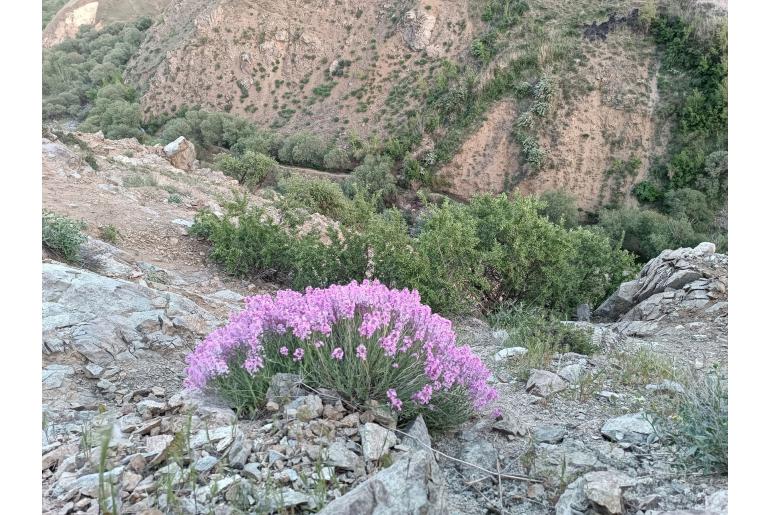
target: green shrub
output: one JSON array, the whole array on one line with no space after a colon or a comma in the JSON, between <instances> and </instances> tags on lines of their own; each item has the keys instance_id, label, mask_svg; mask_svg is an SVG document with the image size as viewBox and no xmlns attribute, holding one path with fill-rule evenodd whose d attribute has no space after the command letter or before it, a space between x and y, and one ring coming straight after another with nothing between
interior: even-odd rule
<instances>
[{"instance_id":1,"label":"green shrub","mask_svg":"<svg viewBox=\"0 0 770 515\"><path fill-rule=\"evenodd\" d=\"M302 132L291 135L284 140L283 144L278 153L278 160L284 163L321 169L324 164L324 156L327 150L328 145L324 140L319 137L309 133Z\"/></svg>"},{"instance_id":2,"label":"green shrub","mask_svg":"<svg viewBox=\"0 0 770 515\"><path fill-rule=\"evenodd\" d=\"M644 180L635 185L633 189L633 193L640 202L647 203L654 203L659 201L663 195L663 191L654 183L648 180Z\"/></svg>"},{"instance_id":3,"label":"green shrub","mask_svg":"<svg viewBox=\"0 0 770 515\"><path fill-rule=\"evenodd\" d=\"M286 202L285 209L305 209L311 213L315 212L339 220L344 220L348 215L351 208L351 201L344 194L339 185L327 179L319 178L310 178L297 175L291 175L280 180L278 184L278 191L283 194Z\"/></svg>"},{"instance_id":4,"label":"green shrub","mask_svg":"<svg viewBox=\"0 0 770 515\"><path fill-rule=\"evenodd\" d=\"M119 241L120 235L119 231L111 224L106 226L100 227L100 235L101 239L105 241L114 245Z\"/></svg>"},{"instance_id":5,"label":"green shrub","mask_svg":"<svg viewBox=\"0 0 770 515\"><path fill-rule=\"evenodd\" d=\"M726 475L728 471L728 386L727 379L721 375L720 370L714 370L699 378L695 378L685 382L685 393L677 395L674 399L674 414L656 428L663 436L674 444L676 453L679 457L681 465L697 467L707 474L713 473Z\"/></svg>"},{"instance_id":6,"label":"green shrub","mask_svg":"<svg viewBox=\"0 0 770 515\"><path fill-rule=\"evenodd\" d=\"M332 170L348 170L352 168L352 163L347 151L345 149L338 147L334 147L324 155L324 168Z\"/></svg>"},{"instance_id":7,"label":"green shrub","mask_svg":"<svg viewBox=\"0 0 770 515\"><path fill-rule=\"evenodd\" d=\"M42 242L45 247L66 261L75 262L80 262L80 246L87 241L87 237L82 233L86 226L84 222L72 220L64 216L57 215L54 213L44 211L42 217Z\"/></svg>"},{"instance_id":8,"label":"green shrub","mask_svg":"<svg viewBox=\"0 0 770 515\"><path fill-rule=\"evenodd\" d=\"M683 219L689 221L693 226L696 231L705 232L714 223L715 214L711 204L704 193L693 189L684 188L676 190L670 190L664 195L663 202L663 206L666 213L670 216L676 219Z\"/></svg>"},{"instance_id":9,"label":"green shrub","mask_svg":"<svg viewBox=\"0 0 770 515\"><path fill-rule=\"evenodd\" d=\"M360 192L371 198L378 198L380 203L389 204L395 200L396 191L396 185L395 178L392 173L393 166L393 162L388 156L378 155L367 155L364 159L363 163L354 169L345 187L351 195L355 192Z\"/></svg>"},{"instance_id":10,"label":"green shrub","mask_svg":"<svg viewBox=\"0 0 770 515\"><path fill-rule=\"evenodd\" d=\"M545 204L542 208L538 209L539 214L545 217L551 222L562 226L569 229L577 226L579 222L578 210L575 198L564 190L562 189L543 192L540 196L540 200Z\"/></svg>"},{"instance_id":11,"label":"green shrub","mask_svg":"<svg viewBox=\"0 0 770 515\"><path fill-rule=\"evenodd\" d=\"M676 219L648 209L621 208L619 209L605 209L600 211L598 224L606 233L612 241L622 242L623 248L638 255L642 260L646 261L656 256L665 249L675 249L681 247L691 247L710 239L708 235L696 233L691 223L683 219Z\"/></svg>"},{"instance_id":12,"label":"green shrub","mask_svg":"<svg viewBox=\"0 0 770 515\"><path fill-rule=\"evenodd\" d=\"M275 171L277 167L276 161L272 158L263 154L249 150L240 156L236 156L229 154L224 154L219 156L216 161L217 167L227 175L238 180L239 183L251 189L257 187L265 178L270 173Z\"/></svg>"},{"instance_id":13,"label":"green shrub","mask_svg":"<svg viewBox=\"0 0 770 515\"><path fill-rule=\"evenodd\" d=\"M483 195L467 205L447 202L439 206L430 206L411 230L401 213L391 209L379 214L373 212L371 203L359 194L345 208L341 226L342 238L333 230L328 235L310 234L297 238L289 235L289 231L274 224L258 209L247 210L245 199L228 204L226 215L220 219L208 212L200 213L193 228L196 234L208 238L212 244L211 257L232 273L245 274L255 271L298 288L364 279L367 273L391 287L418 289L426 302L439 312L456 314L491 309L503 300L520 301L567 313L582 303L596 304L621 282L624 273L636 269L631 255L614 247L604 234L583 228L567 230L538 215L539 204L532 198ZM319 210L335 213L342 209L338 192L326 182L296 180L282 183L288 201L319 206ZM321 236L328 236L327 244L321 243Z\"/></svg>"}]
</instances>

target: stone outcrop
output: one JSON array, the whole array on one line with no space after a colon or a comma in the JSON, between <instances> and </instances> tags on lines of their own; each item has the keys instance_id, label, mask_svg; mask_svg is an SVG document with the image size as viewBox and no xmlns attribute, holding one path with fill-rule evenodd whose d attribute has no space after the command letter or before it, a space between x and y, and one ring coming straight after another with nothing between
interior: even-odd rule
<instances>
[{"instance_id":1,"label":"stone outcrop","mask_svg":"<svg viewBox=\"0 0 770 515\"><path fill-rule=\"evenodd\" d=\"M715 253L715 247L713 243L704 242L694 248L682 248L675 250L666 250L643 266L638 278L623 283L594 313L596 317L605 321L652 321L657 320L674 310L686 309L703 310L710 308L727 299L727 273L728 259L726 255Z\"/></svg>"},{"instance_id":2,"label":"stone outcrop","mask_svg":"<svg viewBox=\"0 0 770 515\"><path fill-rule=\"evenodd\" d=\"M180 137L166 145L163 149L164 155L173 166L180 169L189 170L193 170L196 157L196 152L194 144L188 140L183 136Z\"/></svg>"},{"instance_id":3,"label":"stone outcrop","mask_svg":"<svg viewBox=\"0 0 770 515\"><path fill-rule=\"evenodd\" d=\"M71 350L92 362L104 366L117 361L136 361L150 353L189 349L197 338L207 335L216 325L214 317L191 301L177 294L161 291L119 279L114 279L59 263L44 263L42 267L43 289L43 352L53 353Z\"/></svg>"},{"instance_id":4,"label":"stone outcrop","mask_svg":"<svg viewBox=\"0 0 770 515\"><path fill-rule=\"evenodd\" d=\"M447 513L444 495L443 480L440 475L438 467L431 453L425 450L415 450L404 455L393 465L381 471L365 482L345 495L327 505L318 515L353 515L394 514L435 515Z\"/></svg>"}]
</instances>

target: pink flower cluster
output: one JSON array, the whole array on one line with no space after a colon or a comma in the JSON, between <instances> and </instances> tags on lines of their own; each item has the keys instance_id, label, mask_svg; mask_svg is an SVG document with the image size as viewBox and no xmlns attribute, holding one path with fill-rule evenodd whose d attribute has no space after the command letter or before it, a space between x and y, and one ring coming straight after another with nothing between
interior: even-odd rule
<instances>
[{"instance_id":1,"label":"pink flower cluster","mask_svg":"<svg viewBox=\"0 0 770 515\"><path fill-rule=\"evenodd\" d=\"M262 338L268 335L291 333L301 341L312 344L322 352L323 339L332 333L332 329L338 322L359 319L358 333L366 340L378 334L377 344L391 357L399 353L408 353L416 359L424 360L425 386L411 398L419 404L428 404L434 393L458 386L466 387L477 410L497 398L497 391L487 384L490 372L468 346L457 347L451 321L431 312L431 308L421 303L419 293L415 291L390 289L378 282L365 280L360 284L354 281L347 285L334 285L324 289L309 288L303 293L287 290L278 291L275 295L260 295L247 298L245 310L231 316L229 323L211 333L188 357L186 385L192 388L204 388L211 379L228 372L228 363L234 352L245 349L247 353L244 365L250 373L258 373L263 365ZM387 394L394 407L400 408L402 402L392 388ZM336 347L331 352L332 358L343 360L343 349ZM356 358L366 360L366 346L356 349ZM300 348L292 357L300 361L303 356ZM281 355L289 351L281 349Z\"/></svg>"}]
</instances>

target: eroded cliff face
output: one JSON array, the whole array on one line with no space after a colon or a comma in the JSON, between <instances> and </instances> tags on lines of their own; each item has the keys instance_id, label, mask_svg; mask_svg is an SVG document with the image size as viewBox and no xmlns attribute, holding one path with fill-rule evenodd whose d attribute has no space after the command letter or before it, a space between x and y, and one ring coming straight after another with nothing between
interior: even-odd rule
<instances>
[{"instance_id":1,"label":"eroded cliff face","mask_svg":"<svg viewBox=\"0 0 770 515\"><path fill-rule=\"evenodd\" d=\"M456 58L469 44L472 33L467 0L447 0L424 2L431 7L426 10L421 2L371 2L314 0L305 2L184 0L169 7L160 23L151 29L146 40L128 67L127 80L142 90L142 108L145 116L172 113L184 105L236 114L262 125L292 131L307 129L328 134L351 130L366 135L396 127L406 111L421 100L409 97L415 81L427 79L433 66L444 58Z\"/></svg>"}]
</instances>

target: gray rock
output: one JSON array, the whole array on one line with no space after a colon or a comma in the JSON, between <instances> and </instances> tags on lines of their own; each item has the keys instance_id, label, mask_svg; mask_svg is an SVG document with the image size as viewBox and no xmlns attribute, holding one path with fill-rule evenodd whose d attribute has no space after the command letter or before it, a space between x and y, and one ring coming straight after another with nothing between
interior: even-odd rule
<instances>
[{"instance_id":1,"label":"gray rock","mask_svg":"<svg viewBox=\"0 0 770 515\"><path fill-rule=\"evenodd\" d=\"M261 466L257 463L247 463L243 468L242 473L246 476L258 481L262 479Z\"/></svg>"},{"instance_id":2,"label":"gray rock","mask_svg":"<svg viewBox=\"0 0 770 515\"><path fill-rule=\"evenodd\" d=\"M640 287L640 281L636 279L621 284L616 292L614 293L597 308L594 314L597 318L605 319L610 321L614 321L629 310L636 302L634 298Z\"/></svg>"},{"instance_id":3,"label":"gray rock","mask_svg":"<svg viewBox=\"0 0 770 515\"><path fill-rule=\"evenodd\" d=\"M205 456L200 458L195 462L194 467L195 470L200 473L204 473L209 471L215 467L218 462L217 458L213 456Z\"/></svg>"},{"instance_id":4,"label":"gray rock","mask_svg":"<svg viewBox=\"0 0 770 515\"><path fill-rule=\"evenodd\" d=\"M494 422L491 429L506 435L519 436L525 436L528 431L528 427L518 418L513 419L506 417L501 420Z\"/></svg>"},{"instance_id":5,"label":"gray rock","mask_svg":"<svg viewBox=\"0 0 770 515\"><path fill-rule=\"evenodd\" d=\"M547 397L551 395L567 388L567 384L557 375L549 371L532 369L526 385L526 391L531 394L543 397Z\"/></svg>"},{"instance_id":6,"label":"gray rock","mask_svg":"<svg viewBox=\"0 0 770 515\"><path fill-rule=\"evenodd\" d=\"M176 337L179 342L190 347L216 327L217 319L188 299L174 293L164 292L118 279L114 279L58 263L43 263L43 298L42 323L44 352L52 352L48 342L56 349L58 341L67 341L70 348L92 362L104 367L121 360L135 361L145 355L176 349L151 348L149 334L163 330L168 338ZM160 297L166 300L160 308L154 301ZM176 323L186 319L186 327ZM179 348L180 355L188 350Z\"/></svg>"},{"instance_id":7,"label":"gray rock","mask_svg":"<svg viewBox=\"0 0 770 515\"><path fill-rule=\"evenodd\" d=\"M403 438L403 445L415 450L427 449L431 447L431 438L427 427L421 415L419 415L405 428L404 432L408 435Z\"/></svg>"},{"instance_id":8,"label":"gray rock","mask_svg":"<svg viewBox=\"0 0 770 515\"><path fill-rule=\"evenodd\" d=\"M525 355L528 351L528 349L521 347L507 347L497 352L494 357L495 361L503 361L508 359L517 357Z\"/></svg>"},{"instance_id":9,"label":"gray rock","mask_svg":"<svg viewBox=\"0 0 770 515\"><path fill-rule=\"evenodd\" d=\"M605 422L601 429L602 434L613 441L640 444L649 443L654 437L654 428L643 413L636 413L621 416L609 420Z\"/></svg>"},{"instance_id":10,"label":"gray rock","mask_svg":"<svg viewBox=\"0 0 770 515\"><path fill-rule=\"evenodd\" d=\"M496 470L498 454L496 448L488 441L478 437L471 441L467 442L462 449L460 458L464 461L484 468L488 470ZM485 476L487 474L476 468L466 464L460 464L461 471L466 478L470 480L474 480Z\"/></svg>"},{"instance_id":11,"label":"gray rock","mask_svg":"<svg viewBox=\"0 0 770 515\"><path fill-rule=\"evenodd\" d=\"M180 137L166 145L162 150L166 158L174 167L186 170L192 170L196 157L195 145L183 136Z\"/></svg>"},{"instance_id":12,"label":"gray rock","mask_svg":"<svg viewBox=\"0 0 770 515\"><path fill-rule=\"evenodd\" d=\"M59 364L51 364L42 369L42 386L44 390L56 389L62 387L65 380L70 378L74 375L75 371L72 366Z\"/></svg>"},{"instance_id":13,"label":"gray rock","mask_svg":"<svg viewBox=\"0 0 770 515\"><path fill-rule=\"evenodd\" d=\"M681 394L685 393L684 387L679 383L669 380L665 380L658 384L649 384L645 387L647 390L666 393L670 393Z\"/></svg>"},{"instance_id":14,"label":"gray rock","mask_svg":"<svg viewBox=\"0 0 770 515\"><path fill-rule=\"evenodd\" d=\"M702 242L693 249L693 253L694 255L703 257L713 255L716 250L716 244L709 242Z\"/></svg>"},{"instance_id":15,"label":"gray rock","mask_svg":"<svg viewBox=\"0 0 770 515\"><path fill-rule=\"evenodd\" d=\"M284 409L286 416L290 418L295 417L302 421L306 422L312 420L321 416L323 412L323 402L319 396L314 394L296 398L286 405Z\"/></svg>"},{"instance_id":16,"label":"gray rock","mask_svg":"<svg viewBox=\"0 0 770 515\"><path fill-rule=\"evenodd\" d=\"M594 452L582 442L578 440L565 438L564 442L557 445L544 443L536 445L534 458L532 462L530 473L540 477L550 478L573 477L600 467L601 463Z\"/></svg>"},{"instance_id":17,"label":"gray rock","mask_svg":"<svg viewBox=\"0 0 770 515\"><path fill-rule=\"evenodd\" d=\"M139 269L132 264L133 260L129 254L106 242L89 237L87 241L81 246L81 257L83 261L83 266L88 269L101 275L113 278L130 279L139 275L140 273Z\"/></svg>"},{"instance_id":18,"label":"gray rock","mask_svg":"<svg viewBox=\"0 0 770 515\"><path fill-rule=\"evenodd\" d=\"M230 466L237 469L242 468L247 461L252 449L252 441L245 438L244 433L239 429L238 429L229 448L228 455L228 462Z\"/></svg>"},{"instance_id":19,"label":"gray rock","mask_svg":"<svg viewBox=\"0 0 770 515\"><path fill-rule=\"evenodd\" d=\"M615 514L623 513L623 496L622 489L634 485L633 479L617 471L600 471L598 472L589 472L571 483L560 497L555 507L555 515L573 515L577 513L592 513Z\"/></svg>"},{"instance_id":20,"label":"gray rock","mask_svg":"<svg viewBox=\"0 0 770 515\"><path fill-rule=\"evenodd\" d=\"M84 369L86 376L93 379L97 379L101 377L105 370L104 368L99 365L95 363L88 363Z\"/></svg>"},{"instance_id":21,"label":"gray rock","mask_svg":"<svg viewBox=\"0 0 770 515\"><path fill-rule=\"evenodd\" d=\"M588 500L601 507L607 512L611 514L619 514L623 512L623 501L622 488L630 487L634 484L633 480L627 476L617 471L598 471L588 473L584 476L585 482L583 486L583 491Z\"/></svg>"},{"instance_id":22,"label":"gray rock","mask_svg":"<svg viewBox=\"0 0 770 515\"><path fill-rule=\"evenodd\" d=\"M566 430L563 426L548 425L546 426L541 426L534 429L533 436L536 443L541 443L556 444L562 442L566 434Z\"/></svg>"},{"instance_id":23,"label":"gray rock","mask_svg":"<svg viewBox=\"0 0 770 515\"><path fill-rule=\"evenodd\" d=\"M585 370L583 365L579 364L572 364L563 367L557 371L557 375L569 382L574 383L578 382L583 375Z\"/></svg>"},{"instance_id":24,"label":"gray rock","mask_svg":"<svg viewBox=\"0 0 770 515\"><path fill-rule=\"evenodd\" d=\"M378 460L389 451L389 449L399 442L394 432L373 423L366 423L359 428L359 431L364 458L371 461Z\"/></svg>"},{"instance_id":25,"label":"gray rock","mask_svg":"<svg viewBox=\"0 0 770 515\"><path fill-rule=\"evenodd\" d=\"M708 496L705 503L705 509L721 515L727 515L728 511L728 490L720 490Z\"/></svg>"},{"instance_id":26,"label":"gray rock","mask_svg":"<svg viewBox=\"0 0 770 515\"><path fill-rule=\"evenodd\" d=\"M338 441L336 441L330 445L327 451L327 462L328 464L337 468L354 471L360 469L363 465L360 457L352 451L346 448L344 444Z\"/></svg>"},{"instance_id":27,"label":"gray rock","mask_svg":"<svg viewBox=\"0 0 770 515\"><path fill-rule=\"evenodd\" d=\"M259 513L270 513L282 511L302 505L308 505L315 508L315 499L309 495L294 490L290 488L284 488L278 492L273 491L257 492L255 494L256 503L253 508ZM291 513L295 510L287 510Z\"/></svg>"},{"instance_id":28,"label":"gray rock","mask_svg":"<svg viewBox=\"0 0 770 515\"><path fill-rule=\"evenodd\" d=\"M663 288L681 289L686 285L696 280L701 278L701 274L694 270L685 269L687 270L677 270L665 283Z\"/></svg>"},{"instance_id":29,"label":"gray rock","mask_svg":"<svg viewBox=\"0 0 770 515\"><path fill-rule=\"evenodd\" d=\"M318 515L387 515L391 514L418 515L442 515L448 512L446 501L445 486L438 467L431 453L424 450L417 450L406 454L389 467L381 471L351 491L329 503Z\"/></svg>"}]
</instances>

